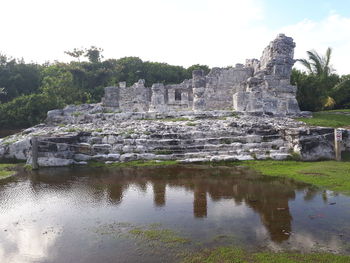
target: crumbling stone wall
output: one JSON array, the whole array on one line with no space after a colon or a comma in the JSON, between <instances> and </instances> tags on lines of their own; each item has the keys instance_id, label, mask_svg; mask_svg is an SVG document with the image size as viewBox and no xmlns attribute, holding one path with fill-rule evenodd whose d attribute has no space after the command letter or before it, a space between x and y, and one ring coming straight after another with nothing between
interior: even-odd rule
<instances>
[{"instance_id":1,"label":"crumbling stone wall","mask_svg":"<svg viewBox=\"0 0 350 263\"><path fill-rule=\"evenodd\" d=\"M237 64L235 68L213 68L206 77L205 80L206 84L203 96L206 103L205 109L208 110L229 110L233 108L232 97L235 92L236 94L236 86L242 82L246 80L253 75L253 69L250 67L245 67L241 64Z\"/></svg>"},{"instance_id":2,"label":"crumbling stone wall","mask_svg":"<svg viewBox=\"0 0 350 263\"><path fill-rule=\"evenodd\" d=\"M130 87L126 87L125 83L120 83L119 87L106 87L105 96L102 101L104 106L118 108L122 111L129 112L158 112L184 110L204 111L213 110L233 110L245 112L257 112L275 115L296 115L300 113L299 107L296 98L296 87L289 84L292 67L295 61L293 58L295 45L292 38L281 34L264 49L261 60L253 59L247 60L245 65L239 64L231 68L214 68L205 76L203 70L195 70L191 79L178 84L167 85L155 84L150 88L144 86L144 80L140 80Z\"/></svg>"},{"instance_id":3,"label":"crumbling stone wall","mask_svg":"<svg viewBox=\"0 0 350 263\"><path fill-rule=\"evenodd\" d=\"M254 75L241 83L236 88L236 92L233 96L233 108L238 111L255 112L262 112L274 115L293 115L301 113L296 98L296 87L290 84L290 77L294 61L293 57L295 44L292 38L288 37L281 33L279 36L266 47L259 63L257 60L248 60L246 66L254 68Z\"/></svg>"},{"instance_id":4,"label":"crumbling stone wall","mask_svg":"<svg viewBox=\"0 0 350 263\"><path fill-rule=\"evenodd\" d=\"M126 112L139 112L148 111L149 105L151 98L151 93L150 89L144 86L144 80L141 79L136 83L130 87L126 87L126 82L120 82L118 86L105 87L105 94L101 101L103 106L108 108L112 108L119 109Z\"/></svg>"},{"instance_id":5,"label":"crumbling stone wall","mask_svg":"<svg viewBox=\"0 0 350 263\"><path fill-rule=\"evenodd\" d=\"M192 80L186 80L179 84L175 84L167 85L165 86L166 90L166 101L169 110L187 110L192 108L193 99L192 84Z\"/></svg>"}]
</instances>

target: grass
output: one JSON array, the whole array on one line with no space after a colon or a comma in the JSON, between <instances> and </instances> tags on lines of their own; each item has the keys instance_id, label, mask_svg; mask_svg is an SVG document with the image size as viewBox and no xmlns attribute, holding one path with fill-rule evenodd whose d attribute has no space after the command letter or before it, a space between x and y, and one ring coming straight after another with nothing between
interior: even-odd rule
<instances>
[{"instance_id":1,"label":"grass","mask_svg":"<svg viewBox=\"0 0 350 263\"><path fill-rule=\"evenodd\" d=\"M128 222L115 222L113 223L100 225L92 229L96 234L103 235L108 235L112 237L117 238L123 237L128 239L131 238L141 242L140 244L146 244L150 246L157 247L161 246L166 247L171 247L173 248L177 246L186 244L191 242L190 240L181 236L176 232L172 230L163 228L160 223L155 223L147 225L134 225Z\"/></svg>"},{"instance_id":2,"label":"grass","mask_svg":"<svg viewBox=\"0 0 350 263\"><path fill-rule=\"evenodd\" d=\"M188 121L191 119L184 117L180 117L176 118L170 118L156 119L160 121L175 122L184 121Z\"/></svg>"},{"instance_id":3,"label":"grass","mask_svg":"<svg viewBox=\"0 0 350 263\"><path fill-rule=\"evenodd\" d=\"M136 228L129 231L129 234L147 241L156 241L162 243L163 245L182 244L188 243L191 242L187 239L180 236L176 233L173 231L169 229L155 228L152 227L148 229L142 228Z\"/></svg>"},{"instance_id":4,"label":"grass","mask_svg":"<svg viewBox=\"0 0 350 263\"><path fill-rule=\"evenodd\" d=\"M64 131L69 132L76 132L80 131L80 129L74 128L69 128Z\"/></svg>"},{"instance_id":5,"label":"grass","mask_svg":"<svg viewBox=\"0 0 350 263\"><path fill-rule=\"evenodd\" d=\"M15 170L14 169L15 165L13 164L0 164L0 180L3 179L10 177L15 174Z\"/></svg>"},{"instance_id":6,"label":"grass","mask_svg":"<svg viewBox=\"0 0 350 263\"><path fill-rule=\"evenodd\" d=\"M142 167L153 166L157 166L174 165L178 163L177 161L157 161L153 160L149 161L136 160L138 161L123 162L107 164L99 162L93 161L89 162L88 166L89 165L91 167L105 167L109 168L118 167Z\"/></svg>"},{"instance_id":7,"label":"grass","mask_svg":"<svg viewBox=\"0 0 350 263\"><path fill-rule=\"evenodd\" d=\"M265 161L252 161L240 162L241 165L249 167L262 173L263 174L271 176L279 176L291 178L300 181L312 184L322 188L326 188L330 190L339 191L350 195L350 162L323 161L317 162L284 161L273 161L267 160Z\"/></svg>"},{"instance_id":8,"label":"grass","mask_svg":"<svg viewBox=\"0 0 350 263\"><path fill-rule=\"evenodd\" d=\"M342 110L334 110L336 111L331 111L317 112L313 113L313 118L299 118L296 120L302 121L309 125L314 126L332 127L335 128L346 127L350 126L350 115L340 114L336 114L336 112L345 112L345 110L341 111Z\"/></svg>"},{"instance_id":9,"label":"grass","mask_svg":"<svg viewBox=\"0 0 350 263\"><path fill-rule=\"evenodd\" d=\"M314 253L308 254L294 253L282 252L278 253L270 252L266 252L250 253L242 249L234 247L220 247L215 249L209 250L204 250L198 253L193 254L187 257L183 261L183 263L343 263L350 262L350 256L338 255L327 253Z\"/></svg>"},{"instance_id":10,"label":"grass","mask_svg":"<svg viewBox=\"0 0 350 263\"><path fill-rule=\"evenodd\" d=\"M350 114L350 109L338 109L336 110L328 110L323 112L349 112Z\"/></svg>"},{"instance_id":11,"label":"grass","mask_svg":"<svg viewBox=\"0 0 350 263\"><path fill-rule=\"evenodd\" d=\"M188 126L195 126L198 124L193 122L189 122L185 124Z\"/></svg>"}]
</instances>

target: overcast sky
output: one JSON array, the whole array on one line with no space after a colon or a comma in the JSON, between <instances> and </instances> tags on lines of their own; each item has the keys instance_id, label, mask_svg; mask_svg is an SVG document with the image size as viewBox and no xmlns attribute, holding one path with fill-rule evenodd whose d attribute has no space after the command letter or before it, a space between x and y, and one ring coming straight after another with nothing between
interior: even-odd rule
<instances>
[{"instance_id":1,"label":"overcast sky","mask_svg":"<svg viewBox=\"0 0 350 263\"><path fill-rule=\"evenodd\" d=\"M104 58L118 58L126 56L137 56L144 60L187 66L198 63L222 67L245 62L245 58L259 58L264 47L280 33L293 37L297 45L295 53L295 58L304 58L307 50L315 49L323 54L329 45L334 50L332 64L339 74L350 74L350 5L349 0L231 0L0 0L0 23L1 27L0 52L10 56L40 63L53 60L69 61L70 57L64 54L65 50L93 45L104 48Z\"/></svg>"}]
</instances>

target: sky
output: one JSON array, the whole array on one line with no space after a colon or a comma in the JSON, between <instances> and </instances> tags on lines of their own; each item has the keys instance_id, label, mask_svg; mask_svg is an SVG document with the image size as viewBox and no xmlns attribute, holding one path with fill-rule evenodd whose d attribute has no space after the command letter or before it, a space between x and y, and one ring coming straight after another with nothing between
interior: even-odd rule
<instances>
[{"instance_id":1,"label":"sky","mask_svg":"<svg viewBox=\"0 0 350 263\"><path fill-rule=\"evenodd\" d=\"M224 67L242 63L248 58L260 58L263 48L280 33L293 37L296 43L295 58L306 58L306 51L314 49L323 55L328 47L333 47L332 65L338 74L350 74L349 62L350 58L350 0L205 0L4 0L0 0L0 33L0 53L17 58L24 58L26 62L68 61L72 59L63 52L75 48L95 46L103 48L104 59L136 56L144 60L168 63L187 67L194 64L205 64L211 67Z\"/></svg>"}]
</instances>

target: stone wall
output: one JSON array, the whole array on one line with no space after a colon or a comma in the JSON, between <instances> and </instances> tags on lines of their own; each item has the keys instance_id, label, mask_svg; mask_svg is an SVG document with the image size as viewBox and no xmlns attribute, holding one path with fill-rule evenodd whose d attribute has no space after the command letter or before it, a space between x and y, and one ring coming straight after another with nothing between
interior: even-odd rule
<instances>
[{"instance_id":1,"label":"stone wall","mask_svg":"<svg viewBox=\"0 0 350 263\"><path fill-rule=\"evenodd\" d=\"M260 62L256 60L248 60L246 66L254 67L254 75L241 83L236 87L236 92L233 96L233 107L235 110L249 112L262 112L274 115L298 115L300 111L296 98L296 87L290 84L290 78L292 67L294 63L293 57L295 44L291 38L281 34L265 48Z\"/></svg>"},{"instance_id":2,"label":"stone wall","mask_svg":"<svg viewBox=\"0 0 350 263\"><path fill-rule=\"evenodd\" d=\"M258 159L269 159L282 160L299 156L303 160L334 159L334 129L317 127L310 128L301 123L285 117L249 116L242 114L236 117L230 111L202 112L189 112L186 117L178 118L177 112L170 116L166 113L161 114L161 119L157 119L159 113L110 113L94 115L92 120L80 121L74 124L67 124L62 126L40 125L26 130L20 133L0 140L0 158L27 160L30 164L32 151L31 137L36 136L39 142L39 166L62 166L74 164L83 165L90 161L113 162L121 162L135 160L177 160L184 162L249 160ZM343 130L343 136L342 151L350 151L350 130Z\"/></svg>"},{"instance_id":3,"label":"stone wall","mask_svg":"<svg viewBox=\"0 0 350 263\"><path fill-rule=\"evenodd\" d=\"M145 87L143 79L127 88L124 82L117 87L106 87L105 96L102 102L104 106L118 108L122 111L126 112L167 111L191 109L195 111L222 110L233 110L247 112L259 112L274 115L297 115L301 113L296 98L296 87L290 85L290 78L292 67L295 62L293 58L295 45L292 38L281 34L264 49L261 60L253 59L247 60L245 65L239 64L231 68L213 68L206 77L203 71L199 70L194 71L191 79L178 84L167 85L163 87L158 83L152 88ZM152 91L159 92L153 95ZM156 105L159 101L160 105Z\"/></svg>"},{"instance_id":4,"label":"stone wall","mask_svg":"<svg viewBox=\"0 0 350 263\"><path fill-rule=\"evenodd\" d=\"M167 85L165 86L166 90L166 102L168 106L169 111L176 110L187 110L192 108L193 100L192 84L192 80L186 80L179 84L173 84Z\"/></svg>"},{"instance_id":5,"label":"stone wall","mask_svg":"<svg viewBox=\"0 0 350 263\"><path fill-rule=\"evenodd\" d=\"M144 86L145 82L144 80L139 80L138 82L134 84L130 87L127 87L125 83L119 84L120 94L119 107L121 111L130 112L144 112L149 110L149 107L151 99L151 89Z\"/></svg>"},{"instance_id":6,"label":"stone wall","mask_svg":"<svg viewBox=\"0 0 350 263\"><path fill-rule=\"evenodd\" d=\"M235 68L213 68L206 77L206 83L204 95L204 98L206 102L206 106L205 109L208 110L222 109L223 110L232 109L233 107L232 97L235 92L236 94L236 87L242 82L246 80L253 75L253 68L249 67L245 67L241 64L237 64Z\"/></svg>"}]
</instances>

